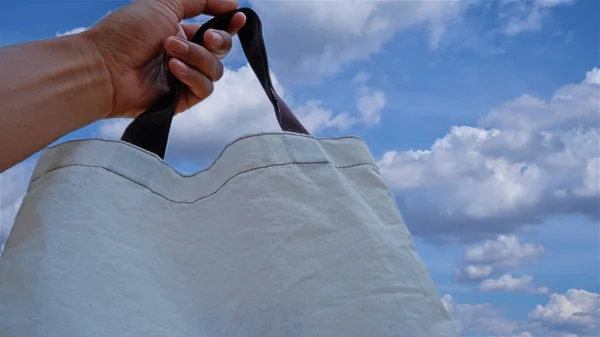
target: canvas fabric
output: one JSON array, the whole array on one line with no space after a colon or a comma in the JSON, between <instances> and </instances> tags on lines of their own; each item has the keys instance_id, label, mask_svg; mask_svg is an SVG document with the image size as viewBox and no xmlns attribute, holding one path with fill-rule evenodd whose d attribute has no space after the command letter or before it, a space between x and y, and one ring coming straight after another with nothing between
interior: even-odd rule
<instances>
[{"instance_id":1,"label":"canvas fabric","mask_svg":"<svg viewBox=\"0 0 600 337\"><path fill-rule=\"evenodd\" d=\"M250 134L229 144L209 168L192 175L183 175L153 154L120 141L90 140L71 141L46 150L39 160L0 262L0 336L235 336L454 337L458 335L413 244L412 239L365 143L357 138L320 139L291 133Z\"/></svg>"}]
</instances>

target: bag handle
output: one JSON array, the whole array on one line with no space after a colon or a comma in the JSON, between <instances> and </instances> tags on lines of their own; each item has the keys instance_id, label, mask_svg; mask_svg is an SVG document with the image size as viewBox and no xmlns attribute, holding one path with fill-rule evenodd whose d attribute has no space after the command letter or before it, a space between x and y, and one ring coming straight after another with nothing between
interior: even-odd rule
<instances>
[{"instance_id":1,"label":"bag handle","mask_svg":"<svg viewBox=\"0 0 600 337\"><path fill-rule=\"evenodd\" d=\"M305 134L310 134L298 120L273 87L270 75L266 50L262 33L262 24L256 12L250 8L243 7L223 15L214 17L201 26L190 41L203 46L203 36L208 29L226 30L234 14L241 11L246 17L246 23L240 30L238 34L244 53L252 69L273 106L278 123L283 131ZM169 73L172 85L169 93L130 123L122 135L121 140L145 149L154 153L164 159L171 125L179 99L179 80L175 78Z\"/></svg>"}]
</instances>

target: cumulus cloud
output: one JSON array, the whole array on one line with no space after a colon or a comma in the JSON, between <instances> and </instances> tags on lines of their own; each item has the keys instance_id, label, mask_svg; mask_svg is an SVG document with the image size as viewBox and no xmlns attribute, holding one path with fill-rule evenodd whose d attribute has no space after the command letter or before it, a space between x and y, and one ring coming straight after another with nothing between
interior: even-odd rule
<instances>
[{"instance_id":1,"label":"cumulus cloud","mask_svg":"<svg viewBox=\"0 0 600 337\"><path fill-rule=\"evenodd\" d=\"M541 327L555 334L569 334L573 336L597 336L599 327L600 308L599 303L599 295L588 291L575 289L569 289L563 294L551 294L547 305L537 305L535 309L529 313L528 317L533 322L541 324Z\"/></svg>"},{"instance_id":2,"label":"cumulus cloud","mask_svg":"<svg viewBox=\"0 0 600 337\"><path fill-rule=\"evenodd\" d=\"M591 126L598 127L598 90L600 83L600 69L594 68L585 74L583 81L577 84L568 84L556 90L550 100L544 100L525 94L494 109L488 114L482 118L480 122L481 126L505 130L512 130L532 133L547 130L554 130L567 131L582 126ZM524 133L515 134L515 143L511 144L515 147L519 145L529 145L526 141L533 141ZM548 141L554 141L551 137Z\"/></svg>"},{"instance_id":3,"label":"cumulus cloud","mask_svg":"<svg viewBox=\"0 0 600 337\"><path fill-rule=\"evenodd\" d=\"M524 275L520 277L514 277L510 274L506 274L497 279L488 279L483 281L479 286L479 290L486 292L524 292L540 294L547 294L550 290L545 287L535 287L533 284L533 276L529 275Z\"/></svg>"},{"instance_id":4,"label":"cumulus cloud","mask_svg":"<svg viewBox=\"0 0 600 337\"><path fill-rule=\"evenodd\" d=\"M215 89L212 95L200 104L176 116L172 125L167 156L167 160L180 161L199 162L212 159L226 143L245 134L259 132L280 131L272 106L250 67L246 65L236 70L226 69L223 78L215 84ZM352 114L348 112L335 113L326 107L318 100L311 100L304 102L295 102L280 84L276 76L272 75L273 82L276 89L311 134L315 134L328 129L343 131L358 123L368 124L378 120L380 111L385 103L374 99L366 99L364 106L357 103L357 113ZM100 135L105 138L118 139L130 121L129 118L100 123ZM379 95L379 91L368 87L369 94ZM366 88L365 81L356 84L358 88ZM362 102L360 97L357 102Z\"/></svg>"},{"instance_id":5,"label":"cumulus cloud","mask_svg":"<svg viewBox=\"0 0 600 337\"><path fill-rule=\"evenodd\" d=\"M491 264L497 266L515 266L524 260L537 258L544 253L544 247L530 243L521 243L519 238L514 235L500 235L494 240L487 240L481 243L470 246L465 253L464 260L470 263L480 263Z\"/></svg>"},{"instance_id":6,"label":"cumulus cloud","mask_svg":"<svg viewBox=\"0 0 600 337\"><path fill-rule=\"evenodd\" d=\"M501 105L482 118L477 127L465 126L454 126L448 134L437 140L428 150L388 151L378 162L385 180L396 193L398 202L413 233L426 239L442 241L471 241L497 234L509 233L522 226L539 223L552 214L582 214L597 220L599 216L598 201L599 192L597 181L599 161L599 99L600 69L594 68L586 74L585 80L577 84L570 84L558 89L550 99L544 100L526 95Z\"/></svg>"},{"instance_id":7,"label":"cumulus cloud","mask_svg":"<svg viewBox=\"0 0 600 337\"><path fill-rule=\"evenodd\" d=\"M490 265L468 265L463 269L463 273L466 278L470 280L479 280L487 277L491 275L494 271L493 267Z\"/></svg>"},{"instance_id":8,"label":"cumulus cloud","mask_svg":"<svg viewBox=\"0 0 600 337\"><path fill-rule=\"evenodd\" d=\"M441 298L442 303L463 336L525 337L541 336L564 337L587 337L598 336L599 298L598 294L576 289L570 289L564 294L551 294L548 303L544 305L538 305L529 313L526 321L514 321L506 318L503 311L489 303L478 304L458 303L448 293Z\"/></svg>"},{"instance_id":9,"label":"cumulus cloud","mask_svg":"<svg viewBox=\"0 0 600 337\"><path fill-rule=\"evenodd\" d=\"M473 1L454 0L450 1L363 1L350 3L337 1L250 1L260 15L264 22L265 37L269 48L269 54L274 56L274 61L278 69L295 78L319 77L333 75L354 61L366 58L378 52L400 31L415 28L425 28L429 33L429 43L431 47L436 47L444 35L448 25L459 18Z\"/></svg>"},{"instance_id":10,"label":"cumulus cloud","mask_svg":"<svg viewBox=\"0 0 600 337\"><path fill-rule=\"evenodd\" d=\"M8 169L0 174L0 255L3 250L4 245L13 225L15 217L18 211L26 191L34 166L30 161L25 161Z\"/></svg>"},{"instance_id":11,"label":"cumulus cloud","mask_svg":"<svg viewBox=\"0 0 600 337\"><path fill-rule=\"evenodd\" d=\"M514 235L499 235L495 240L488 240L469 246L460 262L459 281L466 282L478 281L488 277L496 272L505 270L511 267L515 267L527 261L535 260L544 254L544 249L542 246L530 243L522 243L518 237ZM494 280L488 280L489 287Z\"/></svg>"}]
</instances>

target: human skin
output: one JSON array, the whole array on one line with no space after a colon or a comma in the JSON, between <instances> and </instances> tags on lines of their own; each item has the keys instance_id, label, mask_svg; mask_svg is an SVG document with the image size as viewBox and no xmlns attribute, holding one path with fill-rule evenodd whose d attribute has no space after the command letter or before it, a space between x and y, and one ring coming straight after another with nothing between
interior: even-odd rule
<instances>
[{"instance_id":1,"label":"human skin","mask_svg":"<svg viewBox=\"0 0 600 337\"><path fill-rule=\"evenodd\" d=\"M125 117L137 117L168 91L167 72L171 73L182 82L181 95L176 113L186 110L200 102L212 93L214 82L219 80L223 73L222 59L231 50L232 38L245 23L246 17L241 13L235 14L227 31L208 30L204 36L205 48L187 41L201 25L184 23L180 21L203 14L218 15L238 8L238 0L136 0L110 14L82 33L3 47L0 48L0 166L2 172L27 158L68 133L102 119ZM164 63L165 55L170 59Z\"/></svg>"}]
</instances>

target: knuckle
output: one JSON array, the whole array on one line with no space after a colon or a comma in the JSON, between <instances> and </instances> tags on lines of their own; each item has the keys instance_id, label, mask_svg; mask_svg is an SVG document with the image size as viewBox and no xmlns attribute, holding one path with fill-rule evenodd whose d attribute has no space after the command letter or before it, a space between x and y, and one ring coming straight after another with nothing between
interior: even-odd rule
<instances>
[{"instance_id":1,"label":"knuckle","mask_svg":"<svg viewBox=\"0 0 600 337\"><path fill-rule=\"evenodd\" d=\"M224 68L222 63L212 52L205 48L199 45L195 45L195 47L191 53L190 58L191 58L190 62L193 66L212 80L215 81L219 79L223 76Z\"/></svg>"},{"instance_id":2,"label":"knuckle","mask_svg":"<svg viewBox=\"0 0 600 337\"><path fill-rule=\"evenodd\" d=\"M204 72L210 69L212 63L211 54L207 49L201 46L196 47L197 52L196 53L194 62L198 68Z\"/></svg>"},{"instance_id":3,"label":"knuckle","mask_svg":"<svg viewBox=\"0 0 600 337\"><path fill-rule=\"evenodd\" d=\"M231 51L232 47L232 43L231 39L227 40L226 40L222 47L220 53L218 54L225 55L227 54Z\"/></svg>"},{"instance_id":4,"label":"knuckle","mask_svg":"<svg viewBox=\"0 0 600 337\"><path fill-rule=\"evenodd\" d=\"M202 57L200 69L205 74L212 80L214 81L218 79L223 71L222 64L218 58L212 53L204 48L204 50Z\"/></svg>"},{"instance_id":5,"label":"knuckle","mask_svg":"<svg viewBox=\"0 0 600 337\"><path fill-rule=\"evenodd\" d=\"M224 48L229 49L231 48L232 44L232 35L228 34L230 33L225 33L224 36L224 40L223 44Z\"/></svg>"}]
</instances>

